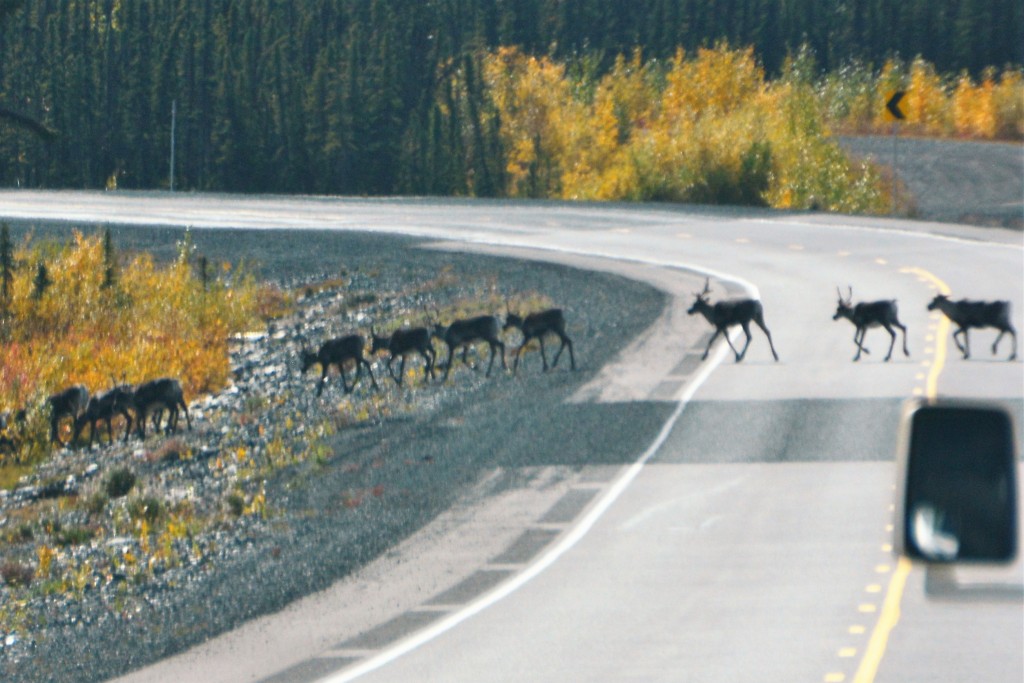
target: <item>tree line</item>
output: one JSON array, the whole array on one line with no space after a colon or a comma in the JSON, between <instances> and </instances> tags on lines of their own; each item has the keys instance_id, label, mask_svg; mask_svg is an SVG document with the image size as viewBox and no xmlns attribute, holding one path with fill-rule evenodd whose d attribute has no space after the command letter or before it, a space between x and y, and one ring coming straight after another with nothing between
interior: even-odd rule
<instances>
[{"instance_id":1,"label":"tree line","mask_svg":"<svg viewBox=\"0 0 1024 683\"><path fill-rule=\"evenodd\" d=\"M571 64L577 83L595 83L614 68L616 56L641 51L645 60L670 60L680 47L690 52L722 42L751 47L768 75L781 73L788 57L807 45L821 71L852 63L880 65L895 54L924 57L943 73L980 73L987 67L1022 62L1024 7L1016 0L855 0L843 3L796 0L313 0L297 3L284 0L31 0L1 0L0 13L0 107L32 117L57 134L49 140L0 119L0 185L9 186L162 188L169 186L172 102L175 106L175 188L202 190L366 194L502 195L507 185L505 151L482 75L486 58L502 45Z\"/></svg>"}]
</instances>

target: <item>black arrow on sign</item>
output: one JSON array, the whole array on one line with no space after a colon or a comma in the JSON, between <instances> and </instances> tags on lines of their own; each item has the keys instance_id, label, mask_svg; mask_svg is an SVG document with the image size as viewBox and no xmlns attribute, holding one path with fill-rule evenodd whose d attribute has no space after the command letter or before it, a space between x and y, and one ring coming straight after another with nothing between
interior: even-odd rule
<instances>
[{"instance_id":1,"label":"black arrow on sign","mask_svg":"<svg viewBox=\"0 0 1024 683\"><path fill-rule=\"evenodd\" d=\"M900 120L904 120L905 116L899 108L899 104L906 93L903 91L896 91L886 103L886 107L895 119Z\"/></svg>"}]
</instances>

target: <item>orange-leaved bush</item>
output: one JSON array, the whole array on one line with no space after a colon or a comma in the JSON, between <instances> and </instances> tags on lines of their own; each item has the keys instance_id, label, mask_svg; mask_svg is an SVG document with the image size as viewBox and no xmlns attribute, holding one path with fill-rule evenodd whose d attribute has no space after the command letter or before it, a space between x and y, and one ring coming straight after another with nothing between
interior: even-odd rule
<instances>
[{"instance_id":1,"label":"orange-leaved bush","mask_svg":"<svg viewBox=\"0 0 1024 683\"><path fill-rule=\"evenodd\" d=\"M22 245L15 250L13 277L0 322L0 409L40 406L45 396L72 384L84 384L93 392L104 390L116 382L136 383L160 376L179 377L188 397L223 388L229 374L228 337L254 323L259 290L252 277L237 273L230 284L221 279L204 281L195 274L187 254L168 265L157 265L149 254L140 253L121 265L116 280L110 281L102 239L75 231L69 244ZM43 263L46 278L38 277Z\"/></svg>"}]
</instances>

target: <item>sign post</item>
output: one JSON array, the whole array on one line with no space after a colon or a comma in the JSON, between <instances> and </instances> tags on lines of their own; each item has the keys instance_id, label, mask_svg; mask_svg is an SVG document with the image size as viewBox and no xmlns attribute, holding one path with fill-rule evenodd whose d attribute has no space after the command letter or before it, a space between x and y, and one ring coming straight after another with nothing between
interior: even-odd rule
<instances>
[{"instance_id":1,"label":"sign post","mask_svg":"<svg viewBox=\"0 0 1024 683\"><path fill-rule=\"evenodd\" d=\"M893 171L892 190L892 213L896 214L896 199L898 167L897 142L897 132L898 122L904 120L905 116L899 106L900 102L906 94L905 91L896 91L886 102L886 108L892 118L893 161L892 166Z\"/></svg>"},{"instance_id":2,"label":"sign post","mask_svg":"<svg viewBox=\"0 0 1024 683\"><path fill-rule=\"evenodd\" d=\"M175 138L176 116L176 100L172 100L171 124L170 143L170 158L169 181L169 192L174 193L175 167Z\"/></svg>"}]
</instances>

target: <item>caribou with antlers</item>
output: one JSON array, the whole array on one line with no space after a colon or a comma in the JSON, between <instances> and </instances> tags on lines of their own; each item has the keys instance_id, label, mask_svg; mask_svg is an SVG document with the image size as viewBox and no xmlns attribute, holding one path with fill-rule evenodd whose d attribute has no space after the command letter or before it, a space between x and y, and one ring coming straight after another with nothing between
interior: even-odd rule
<instances>
[{"instance_id":1,"label":"caribou with antlers","mask_svg":"<svg viewBox=\"0 0 1024 683\"><path fill-rule=\"evenodd\" d=\"M1015 360L1017 344L1016 332L1010 321L1010 305L1008 301L974 301L965 299L953 301L946 295L939 294L927 306L928 311L939 310L947 316L957 327L952 336L955 344L962 353L964 359L969 359L969 343L968 330L973 327L978 328L992 327L998 329L999 333L992 346L992 354L996 355L999 342L1006 333L1010 333L1012 340L1011 354L1007 360ZM963 334L963 343L957 338Z\"/></svg>"},{"instance_id":2,"label":"caribou with antlers","mask_svg":"<svg viewBox=\"0 0 1024 683\"><path fill-rule=\"evenodd\" d=\"M543 371L547 371L549 367L547 362L544 344L544 336L551 334L559 336L561 344L553 359L550 368L555 367L563 350L567 347L570 353L571 369L576 370L572 341L565 332L566 323L563 311L559 308L553 308L529 314L524 318L512 312L506 302L507 317L502 330L507 330L513 327L519 329L523 336L522 342L514 354L513 375L516 374L521 354L531 339L537 339L539 343L543 366Z\"/></svg>"},{"instance_id":3,"label":"caribou with antlers","mask_svg":"<svg viewBox=\"0 0 1024 683\"><path fill-rule=\"evenodd\" d=\"M394 331L390 336L379 336L371 325L371 356L383 350L389 351L389 357L385 366L389 373L399 386L401 387L407 355L415 352L422 356L426 364L425 373L430 379L434 379L434 365L436 354L432 345L430 330L424 327L402 328ZM397 357L401 357L400 369L397 376L393 373L392 362Z\"/></svg>"},{"instance_id":4,"label":"caribou with antlers","mask_svg":"<svg viewBox=\"0 0 1024 683\"><path fill-rule=\"evenodd\" d=\"M303 348L300 353L301 365L301 371L303 375L311 366L320 363L322 371L317 390L317 396L321 395L328 371L331 364L337 366L343 382L344 393L348 394L353 391L361 376L363 366L367 370L374 388L378 389L370 364L364 356L365 338L358 333L325 341L316 353L308 348ZM343 365L350 360L356 362L356 372L351 388L348 384Z\"/></svg>"},{"instance_id":5,"label":"caribou with antlers","mask_svg":"<svg viewBox=\"0 0 1024 683\"><path fill-rule=\"evenodd\" d=\"M898 319L897 305L895 300L882 300L852 304L852 285L848 296L845 300L837 286L838 304L833 320L845 318L851 321L855 327L854 341L858 349L853 361L858 361L862 352L867 354L871 352L862 344L868 328L882 327L891 335L891 341L888 353L884 361L890 360L897 336L894 327L900 329L903 334L903 351L906 357L910 355L907 346L907 329Z\"/></svg>"},{"instance_id":6,"label":"caribou with antlers","mask_svg":"<svg viewBox=\"0 0 1024 683\"><path fill-rule=\"evenodd\" d=\"M710 292L710 278L707 278L702 292L695 294L695 302L687 312L690 316L699 313L716 328L701 359L706 359L714 342L720 334L724 335L735 355L737 363L742 361L749 346L752 337L749 327L751 321L757 324L767 337L775 361L779 360L769 331L764 321L762 303L754 299L736 299L719 301L712 305L706 297ZM737 351L729 338L728 327L740 325L747 339L743 351Z\"/></svg>"}]
</instances>

